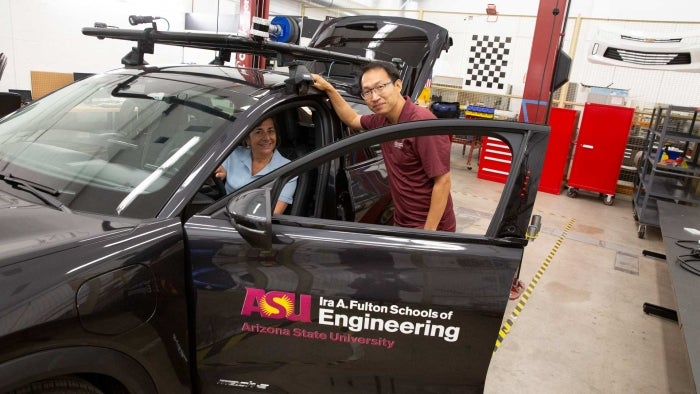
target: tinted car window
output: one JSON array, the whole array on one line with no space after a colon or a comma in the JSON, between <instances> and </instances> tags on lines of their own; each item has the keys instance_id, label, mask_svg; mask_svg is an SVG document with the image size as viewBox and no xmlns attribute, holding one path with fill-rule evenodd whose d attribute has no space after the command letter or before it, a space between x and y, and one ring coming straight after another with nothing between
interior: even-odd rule
<instances>
[{"instance_id":1,"label":"tinted car window","mask_svg":"<svg viewBox=\"0 0 700 394\"><path fill-rule=\"evenodd\" d=\"M345 161L349 167L360 163L364 163L369 160L373 160L381 158L381 149L379 144L375 144L356 151L352 154L346 155ZM366 104L362 103L349 102L350 106L360 115L370 114L372 113ZM344 125L343 130L347 134L343 136L349 136L359 132L358 130L353 130Z\"/></svg>"},{"instance_id":2,"label":"tinted car window","mask_svg":"<svg viewBox=\"0 0 700 394\"><path fill-rule=\"evenodd\" d=\"M401 53L402 60L412 65L420 64L429 47L429 40L425 32L419 28L387 22L380 27L375 24L358 22L359 23L337 24L333 30L329 29L322 32L315 38L315 47L327 49L337 52L366 57L372 59L390 61L394 58L396 53ZM342 75L341 69L336 67L337 72L329 72L329 75ZM353 71L349 68L347 72Z\"/></svg>"},{"instance_id":3,"label":"tinted car window","mask_svg":"<svg viewBox=\"0 0 700 394\"><path fill-rule=\"evenodd\" d=\"M4 119L0 124L0 166L3 172L55 190L56 197L69 208L77 211L137 218L154 217L186 176L212 138L222 132L227 125L256 101L250 94L256 87L229 83L226 90L207 85L207 79L189 75L184 78L175 78L169 73L148 73L140 76L105 75L83 80L48 96L21 111L27 116L15 116Z\"/></svg>"}]
</instances>

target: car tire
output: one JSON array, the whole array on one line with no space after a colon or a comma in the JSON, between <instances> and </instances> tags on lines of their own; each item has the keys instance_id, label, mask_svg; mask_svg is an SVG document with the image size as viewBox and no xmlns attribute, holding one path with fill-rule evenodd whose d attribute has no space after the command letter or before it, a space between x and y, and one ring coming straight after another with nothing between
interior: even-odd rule
<instances>
[{"instance_id":1,"label":"car tire","mask_svg":"<svg viewBox=\"0 0 700 394\"><path fill-rule=\"evenodd\" d=\"M85 380L73 377L60 377L57 378L39 381L7 393L10 394L32 394L36 393L47 394L103 394L103 392L95 386L86 381Z\"/></svg>"}]
</instances>

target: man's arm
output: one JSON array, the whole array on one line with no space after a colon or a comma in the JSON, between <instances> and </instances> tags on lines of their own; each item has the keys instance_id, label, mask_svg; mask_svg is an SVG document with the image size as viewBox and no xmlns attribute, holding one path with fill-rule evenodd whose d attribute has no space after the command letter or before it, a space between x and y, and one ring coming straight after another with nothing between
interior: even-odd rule
<instances>
[{"instance_id":1,"label":"man's arm","mask_svg":"<svg viewBox=\"0 0 700 394\"><path fill-rule=\"evenodd\" d=\"M360 120L361 116L352 108L331 84L318 74L312 74L314 82L313 86L317 89L325 92L329 98L334 109L343 123L354 129L360 130L362 128Z\"/></svg>"},{"instance_id":2,"label":"man's arm","mask_svg":"<svg viewBox=\"0 0 700 394\"><path fill-rule=\"evenodd\" d=\"M434 177L433 179L434 183L431 196L431 200L429 210L424 227L424 229L431 230L436 230L444 213L451 189L451 179L450 172Z\"/></svg>"}]
</instances>

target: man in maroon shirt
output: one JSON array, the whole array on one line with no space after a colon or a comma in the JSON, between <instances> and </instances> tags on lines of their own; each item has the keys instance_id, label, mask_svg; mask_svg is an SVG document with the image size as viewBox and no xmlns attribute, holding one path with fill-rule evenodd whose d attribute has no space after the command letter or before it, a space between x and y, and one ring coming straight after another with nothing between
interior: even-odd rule
<instances>
[{"instance_id":1,"label":"man in maroon shirt","mask_svg":"<svg viewBox=\"0 0 700 394\"><path fill-rule=\"evenodd\" d=\"M382 143L381 147L388 174L393 202L395 207L394 218L395 224L402 227L422 228L430 230L456 231L456 223L450 191L451 187L450 168L450 144L449 135L415 137ZM317 74L313 75L315 88L326 92L335 110L343 122L353 129L367 130L399 123L436 118L430 111L413 103L409 97L401 95L402 82L398 70L389 64L381 62L372 62L364 67L360 81L361 95L374 114L368 115L359 115L344 99L331 84Z\"/></svg>"}]
</instances>

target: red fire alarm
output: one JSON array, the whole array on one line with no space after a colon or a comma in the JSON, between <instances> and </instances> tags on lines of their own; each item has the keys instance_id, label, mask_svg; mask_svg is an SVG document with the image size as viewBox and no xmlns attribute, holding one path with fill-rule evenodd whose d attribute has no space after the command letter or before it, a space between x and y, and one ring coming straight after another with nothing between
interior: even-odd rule
<instances>
[{"instance_id":1,"label":"red fire alarm","mask_svg":"<svg viewBox=\"0 0 700 394\"><path fill-rule=\"evenodd\" d=\"M487 4L486 11L487 15L497 15L497 11L496 6L495 4Z\"/></svg>"}]
</instances>

